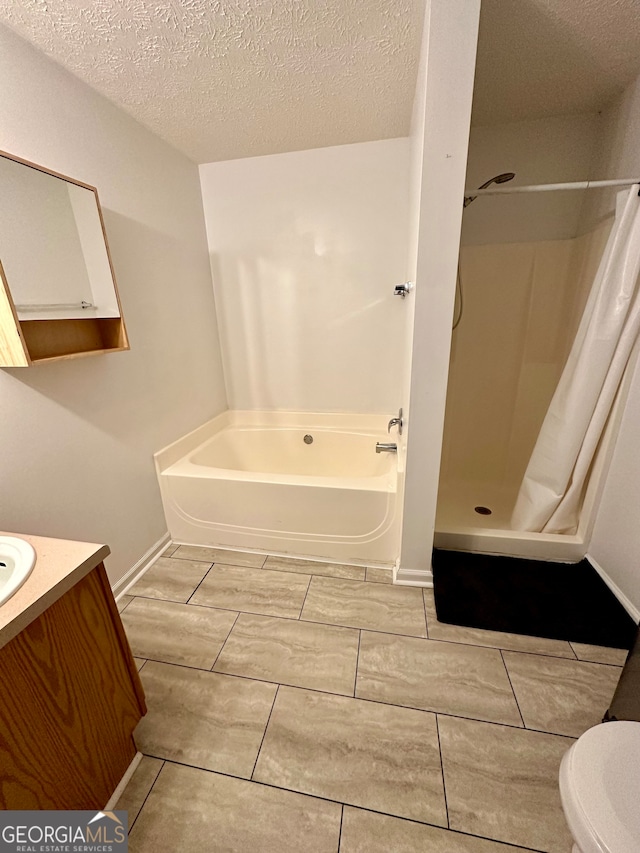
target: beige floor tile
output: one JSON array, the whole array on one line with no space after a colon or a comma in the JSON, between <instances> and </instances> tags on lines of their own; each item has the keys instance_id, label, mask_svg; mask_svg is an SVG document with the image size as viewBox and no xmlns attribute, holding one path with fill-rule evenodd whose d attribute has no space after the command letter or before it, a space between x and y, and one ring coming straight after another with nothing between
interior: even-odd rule
<instances>
[{"instance_id":1,"label":"beige floor tile","mask_svg":"<svg viewBox=\"0 0 640 853\"><path fill-rule=\"evenodd\" d=\"M176 853L184 851L252 853L337 853L342 808L337 804L220 775L166 763L137 821L129 842L130 853Z\"/></svg>"},{"instance_id":2,"label":"beige floor tile","mask_svg":"<svg viewBox=\"0 0 640 853\"><path fill-rule=\"evenodd\" d=\"M612 665L623 666L626 660L628 654L628 650L612 648L594 645L571 642L571 645L578 659L580 660Z\"/></svg>"},{"instance_id":3,"label":"beige floor tile","mask_svg":"<svg viewBox=\"0 0 640 853\"><path fill-rule=\"evenodd\" d=\"M280 687L253 778L268 784L439 825L447 825L435 716L428 713L288 687Z\"/></svg>"},{"instance_id":4,"label":"beige floor tile","mask_svg":"<svg viewBox=\"0 0 640 853\"><path fill-rule=\"evenodd\" d=\"M133 826L146 798L154 784L162 767L164 762L159 759L147 756L143 756L133 775L119 799L115 807L116 810L124 810L128 812L128 827L130 831Z\"/></svg>"},{"instance_id":5,"label":"beige floor tile","mask_svg":"<svg viewBox=\"0 0 640 853\"><path fill-rule=\"evenodd\" d=\"M277 690L275 685L151 661L148 661L140 673L147 700L148 712L135 730L136 745L144 753L206 769L249 778L251 774Z\"/></svg>"},{"instance_id":6,"label":"beige floor tile","mask_svg":"<svg viewBox=\"0 0 640 853\"><path fill-rule=\"evenodd\" d=\"M143 659L138 657L134 657L134 660L136 664L138 671L143 667L146 662L146 659Z\"/></svg>"},{"instance_id":7,"label":"beige floor tile","mask_svg":"<svg viewBox=\"0 0 640 853\"><path fill-rule=\"evenodd\" d=\"M548 853L570 853L572 844L561 806L558 784L558 775L561 758L574 741L560 736L446 716L438 716L439 729L450 827L465 833L475 834Z\"/></svg>"},{"instance_id":8,"label":"beige floor tile","mask_svg":"<svg viewBox=\"0 0 640 853\"><path fill-rule=\"evenodd\" d=\"M516 848L508 845L402 819L346 806L344 810L341 836L340 853L528 853L521 847Z\"/></svg>"},{"instance_id":9,"label":"beige floor tile","mask_svg":"<svg viewBox=\"0 0 640 853\"><path fill-rule=\"evenodd\" d=\"M504 658L525 724L529 728L575 737L579 737L584 731L600 722L610 703L621 672L620 668L606 665L510 652L504 652Z\"/></svg>"},{"instance_id":10,"label":"beige floor tile","mask_svg":"<svg viewBox=\"0 0 640 853\"><path fill-rule=\"evenodd\" d=\"M171 557L175 552L179 546L173 543L169 543L163 552L161 556L167 557Z\"/></svg>"},{"instance_id":11,"label":"beige floor tile","mask_svg":"<svg viewBox=\"0 0 640 853\"><path fill-rule=\"evenodd\" d=\"M121 616L133 654L143 658L206 669L211 669L237 617L235 612L153 599L136 598Z\"/></svg>"},{"instance_id":12,"label":"beige floor tile","mask_svg":"<svg viewBox=\"0 0 640 853\"><path fill-rule=\"evenodd\" d=\"M161 557L152 566L130 590L131 595L175 601L185 603L190 597L209 569L209 565L204 563Z\"/></svg>"},{"instance_id":13,"label":"beige floor tile","mask_svg":"<svg viewBox=\"0 0 640 853\"><path fill-rule=\"evenodd\" d=\"M523 635L471 628L438 622L435 607L433 589L423 589L427 618L429 638L453 642L554 656L575 659L571 645L565 641L534 637Z\"/></svg>"},{"instance_id":14,"label":"beige floor tile","mask_svg":"<svg viewBox=\"0 0 640 853\"><path fill-rule=\"evenodd\" d=\"M522 721L499 650L363 631L360 646L356 695L361 698L522 727Z\"/></svg>"},{"instance_id":15,"label":"beige floor tile","mask_svg":"<svg viewBox=\"0 0 640 853\"><path fill-rule=\"evenodd\" d=\"M135 597L132 595L125 594L118 599L117 604L118 610L121 614L133 599Z\"/></svg>"},{"instance_id":16,"label":"beige floor tile","mask_svg":"<svg viewBox=\"0 0 640 853\"><path fill-rule=\"evenodd\" d=\"M300 574L279 572L216 564L212 569L189 603L266 615L298 619L307 591L311 576Z\"/></svg>"},{"instance_id":17,"label":"beige floor tile","mask_svg":"<svg viewBox=\"0 0 640 853\"><path fill-rule=\"evenodd\" d=\"M232 565L256 568L262 567L266 559L265 555L251 553L210 547L189 545L180 545L173 554L173 558L180 559L202 561L210 563L223 563L227 565Z\"/></svg>"},{"instance_id":18,"label":"beige floor tile","mask_svg":"<svg viewBox=\"0 0 640 853\"><path fill-rule=\"evenodd\" d=\"M241 614L228 639L214 669L221 672L346 695L353 695L358 652L359 632L354 629L337 627L264 616Z\"/></svg>"},{"instance_id":19,"label":"beige floor tile","mask_svg":"<svg viewBox=\"0 0 640 853\"><path fill-rule=\"evenodd\" d=\"M337 564L299 559L269 556L265 564L265 568L269 569L324 576L345 578L355 580L365 580L365 567L342 564Z\"/></svg>"},{"instance_id":20,"label":"beige floor tile","mask_svg":"<svg viewBox=\"0 0 640 853\"><path fill-rule=\"evenodd\" d=\"M367 567L365 579L370 582L374 582L392 584L393 582L393 573L392 569Z\"/></svg>"},{"instance_id":21,"label":"beige floor tile","mask_svg":"<svg viewBox=\"0 0 640 853\"><path fill-rule=\"evenodd\" d=\"M421 637L426 637L425 615L420 589L332 578L312 577L301 619L311 621Z\"/></svg>"}]
</instances>

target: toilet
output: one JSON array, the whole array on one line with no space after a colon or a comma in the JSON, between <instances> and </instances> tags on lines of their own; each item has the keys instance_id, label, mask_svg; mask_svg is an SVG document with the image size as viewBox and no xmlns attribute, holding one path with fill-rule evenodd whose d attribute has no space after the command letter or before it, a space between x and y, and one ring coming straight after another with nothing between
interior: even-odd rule
<instances>
[{"instance_id":1,"label":"toilet","mask_svg":"<svg viewBox=\"0 0 640 853\"><path fill-rule=\"evenodd\" d=\"M574 841L573 853L638 853L640 849L640 722L616 721L598 725L585 732L562 758L559 781L562 804L567 822Z\"/></svg>"}]
</instances>

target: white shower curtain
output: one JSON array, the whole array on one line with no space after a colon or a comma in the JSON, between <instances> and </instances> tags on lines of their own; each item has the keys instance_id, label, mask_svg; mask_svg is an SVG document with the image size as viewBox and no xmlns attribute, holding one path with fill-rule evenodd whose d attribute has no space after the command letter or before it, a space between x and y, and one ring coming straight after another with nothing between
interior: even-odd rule
<instances>
[{"instance_id":1,"label":"white shower curtain","mask_svg":"<svg viewBox=\"0 0 640 853\"><path fill-rule=\"evenodd\" d=\"M577 528L581 504L590 468L631 352L640 330L640 299L638 278L640 273L640 201L637 184L618 194L615 221L595 278L574 343L546 416L521 485L511 520L511 527L516 530L550 533L574 533Z\"/></svg>"}]
</instances>

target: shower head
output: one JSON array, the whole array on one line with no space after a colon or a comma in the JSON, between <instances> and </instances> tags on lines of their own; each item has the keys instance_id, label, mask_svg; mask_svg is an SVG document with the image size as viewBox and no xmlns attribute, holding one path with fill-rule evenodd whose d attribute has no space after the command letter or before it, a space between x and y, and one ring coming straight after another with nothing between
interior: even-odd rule
<instances>
[{"instance_id":1,"label":"shower head","mask_svg":"<svg viewBox=\"0 0 640 853\"><path fill-rule=\"evenodd\" d=\"M507 173L502 173L490 179L481 185L478 189L487 189L492 183L501 184L510 181L515 177L515 173L511 172L505 172ZM469 196L464 198L463 208L465 208L475 200L478 196Z\"/></svg>"},{"instance_id":2,"label":"shower head","mask_svg":"<svg viewBox=\"0 0 640 853\"><path fill-rule=\"evenodd\" d=\"M510 181L515 177L515 173L507 172L508 173L503 173L496 176L487 181L477 189L484 189L489 187L492 183L501 184Z\"/></svg>"}]
</instances>

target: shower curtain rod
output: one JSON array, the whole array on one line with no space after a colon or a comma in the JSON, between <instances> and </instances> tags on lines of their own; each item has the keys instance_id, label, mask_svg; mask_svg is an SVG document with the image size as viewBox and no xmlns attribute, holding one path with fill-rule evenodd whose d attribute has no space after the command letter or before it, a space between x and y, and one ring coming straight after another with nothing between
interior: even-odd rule
<instances>
[{"instance_id":1,"label":"shower curtain rod","mask_svg":"<svg viewBox=\"0 0 640 853\"><path fill-rule=\"evenodd\" d=\"M540 192L562 190L574 190L606 187L627 186L640 183L640 179L615 179L611 180L587 181L556 183L510 187L493 186L486 189L470 189L465 191L465 197L485 195L509 194L531 192Z\"/></svg>"}]
</instances>

